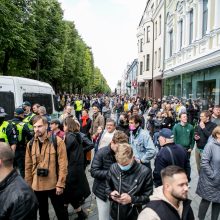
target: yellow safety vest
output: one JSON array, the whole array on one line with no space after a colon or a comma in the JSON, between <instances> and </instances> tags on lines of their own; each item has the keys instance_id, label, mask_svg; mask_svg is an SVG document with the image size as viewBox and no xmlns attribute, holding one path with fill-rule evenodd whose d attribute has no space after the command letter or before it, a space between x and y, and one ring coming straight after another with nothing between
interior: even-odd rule
<instances>
[{"instance_id":1,"label":"yellow safety vest","mask_svg":"<svg viewBox=\"0 0 220 220\"><path fill-rule=\"evenodd\" d=\"M76 107L75 111L81 111L83 106L82 105L82 101L78 100L75 101Z\"/></svg>"},{"instance_id":2,"label":"yellow safety vest","mask_svg":"<svg viewBox=\"0 0 220 220\"><path fill-rule=\"evenodd\" d=\"M22 133L25 123L24 122L20 122L18 123L12 122L16 127L17 131L17 135L19 143L21 140L22 142Z\"/></svg>"},{"instance_id":3,"label":"yellow safety vest","mask_svg":"<svg viewBox=\"0 0 220 220\"><path fill-rule=\"evenodd\" d=\"M8 138L6 132L6 130L9 124L9 122L5 121L4 121L0 127L0 139L4 139L4 142L8 143Z\"/></svg>"},{"instance_id":4,"label":"yellow safety vest","mask_svg":"<svg viewBox=\"0 0 220 220\"><path fill-rule=\"evenodd\" d=\"M33 113L32 114L23 119L23 122L27 124L30 131L33 131L33 127L30 123L31 119L36 115Z\"/></svg>"}]
</instances>

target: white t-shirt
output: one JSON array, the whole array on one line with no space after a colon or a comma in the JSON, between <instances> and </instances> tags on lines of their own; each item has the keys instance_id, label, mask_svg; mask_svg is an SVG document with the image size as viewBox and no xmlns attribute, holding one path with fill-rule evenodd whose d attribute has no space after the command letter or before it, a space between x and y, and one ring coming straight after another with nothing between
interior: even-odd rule
<instances>
[{"instance_id":1,"label":"white t-shirt","mask_svg":"<svg viewBox=\"0 0 220 220\"><path fill-rule=\"evenodd\" d=\"M98 150L102 148L103 147L108 146L111 142L114 134L116 130L115 130L111 133L110 133L106 131L104 131L100 141L99 143Z\"/></svg>"}]
</instances>

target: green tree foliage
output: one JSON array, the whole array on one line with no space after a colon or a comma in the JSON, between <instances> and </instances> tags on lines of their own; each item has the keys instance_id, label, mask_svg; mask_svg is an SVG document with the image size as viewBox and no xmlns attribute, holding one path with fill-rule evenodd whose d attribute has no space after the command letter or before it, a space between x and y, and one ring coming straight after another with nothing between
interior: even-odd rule
<instances>
[{"instance_id":1,"label":"green tree foliage","mask_svg":"<svg viewBox=\"0 0 220 220\"><path fill-rule=\"evenodd\" d=\"M0 74L7 75L23 76L48 82L53 86L56 91L67 91L77 93L82 93L109 92L110 89L100 70L94 67L94 62L91 48L86 44L77 31L73 22L63 20L63 12L58 0L0 0Z\"/></svg>"}]
</instances>

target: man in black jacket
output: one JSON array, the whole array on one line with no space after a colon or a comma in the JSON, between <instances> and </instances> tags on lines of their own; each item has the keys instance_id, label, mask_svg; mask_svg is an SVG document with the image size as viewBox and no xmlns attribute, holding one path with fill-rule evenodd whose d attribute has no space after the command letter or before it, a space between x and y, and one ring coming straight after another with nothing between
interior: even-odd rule
<instances>
[{"instance_id":1,"label":"man in black jacket","mask_svg":"<svg viewBox=\"0 0 220 220\"><path fill-rule=\"evenodd\" d=\"M184 169L187 174L188 179L190 182L190 163L186 152L181 146L174 143L174 138L173 134L171 130L167 128L163 128L159 133L159 140L158 138L161 148L161 149L158 153L155 159L155 165L153 173L154 184L156 188L157 187L162 185L161 175L160 174L162 169L163 169L170 165L175 165L180 167Z\"/></svg>"},{"instance_id":2,"label":"man in black jacket","mask_svg":"<svg viewBox=\"0 0 220 220\"><path fill-rule=\"evenodd\" d=\"M37 212L38 206L37 199L31 188L27 184L23 179L17 172L13 167L14 154L7 143L0 143L0 219L3 220L9 219L24 220L37 220Z\"/></svg>"},{"instance_id":3,"label":"man in black jacket","mask_svg":"<svg viewBox=\"0 0 220 220\"><path fill-rule=\"evenodd\" d=\"M109 211L110 205L106 193L105 195L106 183L106 177L111 165L116 162L115 155L115 153L117 149L118 144L123 143L128 143L128 138L126 134L124 132L120 131L116 131L113 136L113 138L110 145L102 148L96 153L91 166L91 174L94 179L93 188L93 192L96 196L99 218L101 220L109 219Z\"/></svg>"},{"instance_id":4,"label":"man in black jacket","mask_svg":"<svg viewBox=\"0 0 220 220\"><path fill-rule=\"evenodd\" d=\"M191 201L187 199L188 193L188 181L184 169L177 166L169 166L162 170L161 174L163 183L163 186L157 187L153 194L150 198L150 202L146 206L146 208L142 211L138 217L138 220L195 220L194 215L192 209L190 205Z\"/></svg>"},{"instance_id":5,"label":"man in black jacket","mask_svg":"<svg viewBox=\"0 0 220 220\"><path fill-rule=\"evenodd\" d=\"M195 129L194 137L196 141L197 147L195 153L196 162L197 166L198 174L200 170L200 168L201 156L205 146L207 143L209 138L212 133L212 132L217 125L213 122L210 121L211 115L209 111L205 110L200 113L200 122L196 128Z\"/></svg>"},{"instance_id":6,"label":"man in black jacket","mask_svg":"<svg viewBox=\"0 0 220 220\"><path fill-rule=\"evenodd\" d=\"M136 220L140 211L141 211L143 205L149 203L149 197L152 193L153 189L153 185L151 171L148 167L136 162L133 155L133 151L130 145L126 144L120 144L117 149L116 156L117 163L112 165L107 176L106 186L106 193L110 200L112 200L110 211L110 215L111 219L116 220Z\"/></svg>"}]
</instances>

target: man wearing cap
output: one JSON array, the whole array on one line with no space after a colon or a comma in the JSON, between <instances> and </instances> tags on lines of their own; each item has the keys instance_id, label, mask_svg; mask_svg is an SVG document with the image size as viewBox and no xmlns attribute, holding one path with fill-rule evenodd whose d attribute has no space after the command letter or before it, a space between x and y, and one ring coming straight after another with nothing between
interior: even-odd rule
<instances>
[{"instance_id":1,"label":"man wearing cap","mask_svg":"<svg viewBox=\"0 0 220 220\"><path fill-rule=\"evenodd\" d=\"M35 115L35 114L31 112L31 103L27 101L23 102L22 106L25 112L25 119L24 117L23 122L27 124L29 129L30 129L31 132L33 132L32 120Z\"/></svg>"},{"instance_id":2,"label":"man wearing cap","mask_svg":"<svg viewBox=\"0 0 220 220\"><path fill-rule=\"evenodd\" d=\"M15 151L17 142L16 130L14 129L13 125L5 120L5 116L7 115L5 112L4 108L0 107L0 142L4 142L9 144L13 150L14 151Z\"/></svg>"},{"instance_id":3,"label":"man wearing cap","mask_svg":"<svg viewBox=\"0 0 220 220\"><path fill-rule=\"evenodd\" d=\"M28 127L28 125L21 121L24 119L24 110L21 108L16 108L14 112L14 117L11 122L14 126L16 130L17 138L17 144L15 154L14 166L18 168L22 177L24 177L25 169L25 156L26 146L27 142L31 140L32 136L32 135Z\"/></svg>"},{"instance_id":4,"label":"man wearing cap","mask_svg":"<svg viewBox=\"0 0 220 220\"><path fill-rule=\"evenodd\" d=\"M175 165L180 167L184 169L187 175L189 181L190 179L190 166L188 158L187 153L180 145L174 143L174 138L173 134L171 130L167 128L164 128L160 131L159 136L159 140L158 138L161 148L161 149L158 153L155 160L155 167L153 173L154 183L155 187L161 186L162 185L161 174L161 170L165 168L170 165Z\"/></svg>"},{"instance_id":5,"label":"man wearing cap","mask_svg":"<svg viewBox=\"0 0 220 220\"><path fill-rule=\"evenodd\" d=\"M50 123L51 134L57 136L58 136L62 139L64 139L64 137L65 133L61 130L60 131L60 126L61 124L59 120L57 119L53 119Z\"/></svg>"}]
</instances>

